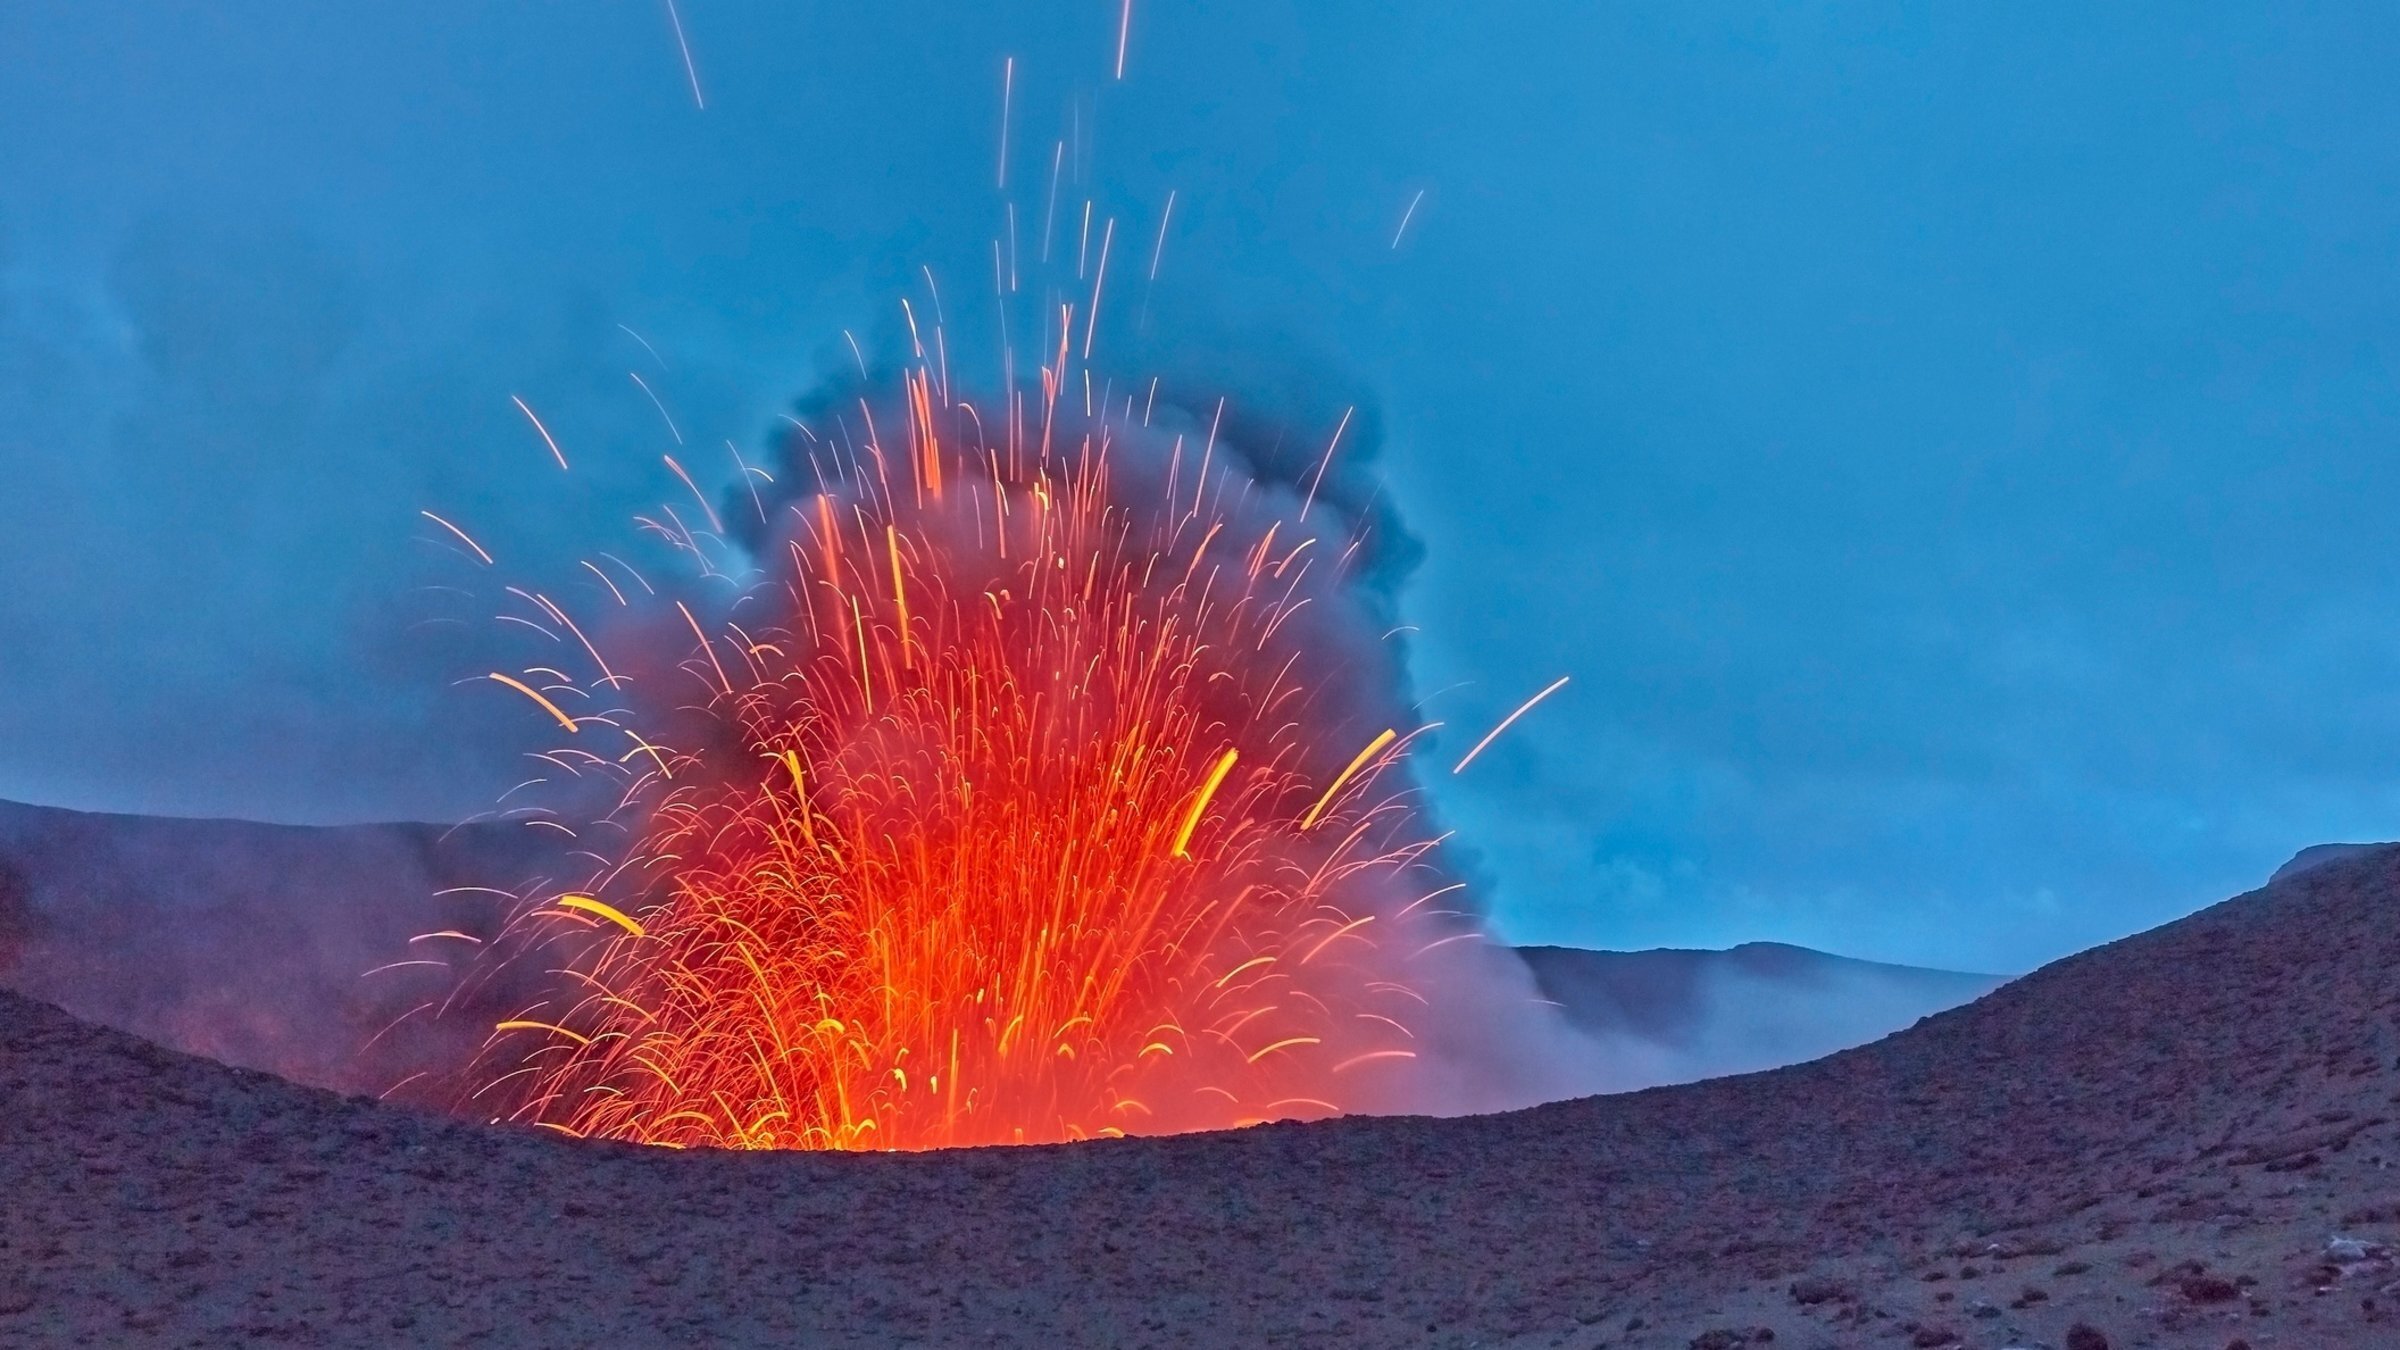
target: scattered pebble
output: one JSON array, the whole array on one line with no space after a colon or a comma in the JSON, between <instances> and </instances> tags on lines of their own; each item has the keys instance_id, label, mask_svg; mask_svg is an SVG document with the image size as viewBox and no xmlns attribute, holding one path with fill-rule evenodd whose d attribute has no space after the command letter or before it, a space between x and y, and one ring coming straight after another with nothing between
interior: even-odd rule
<instances>
[{"instance_id":1,"label":"scattered pebble","mask_svg":"<svg viewBox=\"0 0 2400 1350\"><path fill-rule=\"evenodd\" d=\"M2110 1342L2107 1336L2089 1324L2078 1322L2069 1329L2066 1337L2065 1350L2110 1350Z\"/></svg>"},{"instance_id":2,"label":"scattered pebble","mask_svg":"<svg viewBox=\"0 0 2400 1350\"><path fill-rule=\"evenodd\" d=\"M2389 1257L2389 1249L2379 1244L2372 1244L2356 1238L2338 1236L2330 1239L2324 1250L2324 1259L2343 1264L2354 1264Z\"/></svg>"}]
</instances>

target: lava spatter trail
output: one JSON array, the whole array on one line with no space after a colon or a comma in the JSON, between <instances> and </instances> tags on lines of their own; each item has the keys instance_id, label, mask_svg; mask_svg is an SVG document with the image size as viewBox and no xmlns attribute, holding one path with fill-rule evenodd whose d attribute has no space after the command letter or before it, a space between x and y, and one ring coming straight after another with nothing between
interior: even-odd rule
<instances>
[{"instance_id":1,"label":"lava spatter trail","mask_svg":"<svg viewBox=\"0 0 2400 1350\"><path fill-rule=\"evenodd\" d=\"M903 1149L1191 1130L1405 1104L1420 1051L1426 976L1483 935L1459 912L1405 763L1422 729L1399 704L1397 658L1351 582L1375 527L1313 499L1324 470L1289 486L1255 475L1208 419L1060 397L1057 374L987 410L954 398L922 367L824 429L796 428L769 496L738 495L759 520L758 569L731 603L675 603L597 643L547 604L548 627L587 672L540 667L499 678L574 730L548 758L558 769L624 779L617 810L585 838L629 837L577 887L531 898L486 959L545 968L548 993L497 1024L475 1109L580 1135L680 1146Z\"/></svg>"}]
</instances>

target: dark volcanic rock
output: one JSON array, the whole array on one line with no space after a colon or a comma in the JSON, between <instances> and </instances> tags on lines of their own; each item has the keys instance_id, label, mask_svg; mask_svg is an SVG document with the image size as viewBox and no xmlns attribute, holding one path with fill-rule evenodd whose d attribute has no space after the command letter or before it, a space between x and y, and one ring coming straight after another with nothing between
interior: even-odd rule
<instances>
[{"instance_id":1,"label":"dark volcanic rock","mask_svg":"<svg viewBox=\"0 0 2400 1350\"><path fill-rule=\"evenodd\" d=\"M415 1116L175 1054L20 997L0 995L0 1195L0 1343L384 1343L974 1345L1680 1346L1712 1329L1765 1327L1781 1345L1876 1344L1967 1326L1978 1343L2100 1348L2119 1336L2177 1350L2221 1350L2233 1326L2261 1343L2337 1347L2389 1344L2381 1268L2334 1266L2340 1297L2309 1295L2335 1214L2384 1215L2400 1130L2400 851L2333 862L2155 931L2062 961L1873 1045L1769 1073L1457 1120L1356 1118L1201 1136L947 1154L858 1156L661 1153ZM2300 1296L2200 1305L2150 1283L2192 1253ZM1960 1323L1976 1282L1917 1278L1971 1264L1996 1297L2041 1270L2086 1270L2003 1320ZM1802 1279L1841 1280L1859 1299L1799 1305L1789 1291ZM2377 1216L2342 1236L2388 1248L2400 1234ZM2266 1164L2312 1153L2315 1167L2271 1174ZM2239 1211L2239 1223L2158 1216Z\"/></svg>"},{"instance_id":2,"label":"dark volcanic rock","mask_svg":"<svg viewBox=\"0 0 2400 1350\"><path fill-rule=\"evenodd\" d=\"M2391 848L2396 845L2388 843L2324 843L2304 847L2272 873L2268 882L2272 884L2319 866L2353 857L2376 850Z\"/></svg>"}]
</instances>

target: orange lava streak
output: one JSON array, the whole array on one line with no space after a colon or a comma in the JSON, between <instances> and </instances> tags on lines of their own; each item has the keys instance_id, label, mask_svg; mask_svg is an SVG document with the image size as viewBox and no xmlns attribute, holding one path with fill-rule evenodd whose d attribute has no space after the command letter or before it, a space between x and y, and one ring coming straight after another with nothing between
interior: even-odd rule
<instances>
[{"instance_id":1,"label":"orange lava streak","mask_svg":"<svg viewBox=\"0 0 2400 1350\"><path fill-rule=\"evenodd\" d=\"M521 396L511 394L513 403L535 428L563 471L569 467L561 449L549 430Z\"/></svg>"},{"instance_id":2,"label":"orange lava streak","mask_svg":"<svg viewBox=\"0 0 2400 1350\"><path fill-rule=\"evenodd\" d=\"M485 549L456 524L428 510L420 510L421 515L446 529L474 552L485 565L493 565L494 559Z\"/></svg>"},{"instance_id":3,"label":"orange lava streak","mask_svg":"<svg viewBox=\"0 0 2400 1350\"><path fill-rule=\"evenodd\" d=\"M488 678L517 691L533 701L560 723L570 733L578 731L577 722L562 710L554 702L538 691L518 680L500 672L490 672Z\"/></svg>"},{"instance_id":4,"label":"orange lava streak","mask_svg":"<svg viewBox=\"0 0 2400 1350\"><path fill-rule=\"evenodd\" d=\"M1562 676L1526 701L1499 723L1476 744L1451 770L1454 775L1461 772L1506 730L1535 706L1569 682L1569 677Z\"/></svg>"}]
</instances>

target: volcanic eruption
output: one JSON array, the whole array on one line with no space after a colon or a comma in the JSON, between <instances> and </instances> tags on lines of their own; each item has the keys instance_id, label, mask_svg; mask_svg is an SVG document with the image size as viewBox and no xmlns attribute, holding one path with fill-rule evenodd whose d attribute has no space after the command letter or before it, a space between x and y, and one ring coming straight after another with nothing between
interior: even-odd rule
<instances>
[{"instance_id":1,"label":"volcanic eruption","mask_svg":"<svg viewBox=\"0 0 2400 1350\"><path fill-rule=\"evenodd\" d=\"M739 579L705 563L728 530L704 498L710 531L646 522L702 563L703 591L684 599L636 574L606 588L617 614L584 627L547 595L514 590L559 657L491 678L553 719L564 733L545 759L560 776L608 783L614 806L576 835L583 876L525 901L473 969L542 970L541 993L494 1026L472 1108L567 1133L682 1147L907 1149L1182 1131L1353 1111L1478 1109L1535 1100L1575 1058L1512 955L1487 941L1426 810L1408 758L1429 729L1408 706L1388 596L1370 583L1390 522L1352 495L1326 500L1348 413L1297 473L1213 407L1093 387L1062 340L1039 382L978 405L925 362L802 409L771 467L749 468L725 505L749 547Z\"/></svg>"}]
</instances>

